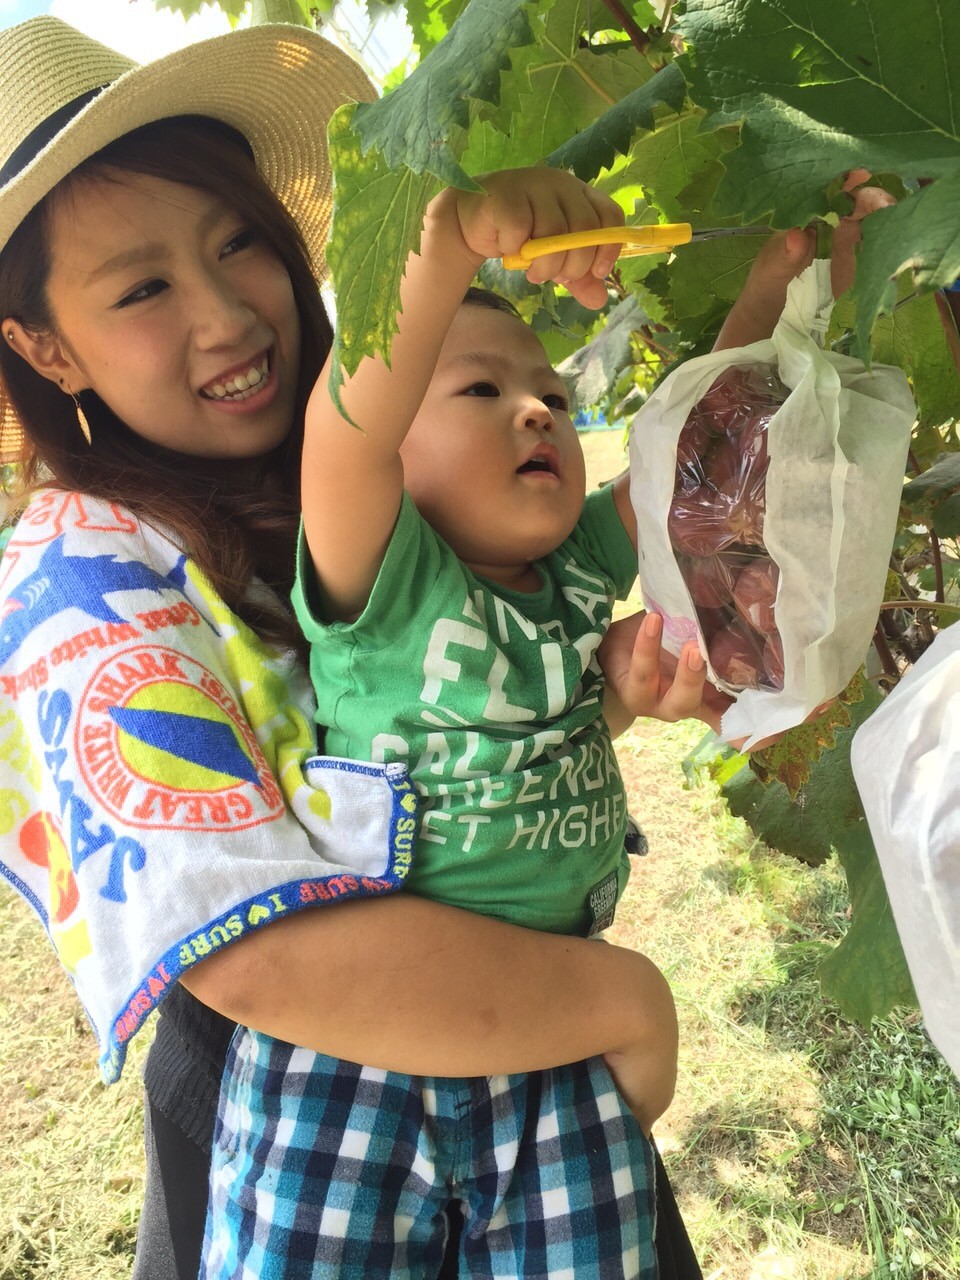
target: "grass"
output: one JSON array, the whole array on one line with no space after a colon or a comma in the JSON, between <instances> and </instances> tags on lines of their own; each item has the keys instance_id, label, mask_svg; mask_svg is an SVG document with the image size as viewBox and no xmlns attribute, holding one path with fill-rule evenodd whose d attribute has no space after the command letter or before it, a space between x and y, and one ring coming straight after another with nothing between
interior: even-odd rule
<instances>
[{"instance_id":1,"label":"grass","mask_svg":"<svg viewBox=\"0 0 960 1280\"><path fill-rule=\"evenodd\" d=\"M848 921L842 874L833 864L814 871L759 844L707 787L687 792L678 761L699 737L699 726L642 723L619 741L618 750L633 810L649 838L651 854L637 862L614 929L615 940L648 952L671 979L681 1018L682 1058L677 1098L657 1134L706 1276L718 1280L955 1280L960 1272L960 1091L912 1012L880 1021L866 1030L845 1021L820 995L815 972L819 956L840 937ZM135 1041L123 1083L108 1090L98 1083L93 1042L71 989L30 911L6 889L0 892L0 1203L0 1280L117 1280L130 1272L142 1183L139 1073L146 1037ZM614 434L585 436L594 476L611 475L622 463Z\"/></svg>"},{"instance_id":2,"label":"grass","mask_svg":"<svg viewBox=\"0 0 960 1280\"><path fill-rule=\"evenodd\" d=\"M5 888L0 899L0 1134L0 1280L113 1280L130 1274L143 1181L141 1138L142 1115L138 1071L147 1042L135 1043L123 1082L110 1090L99 1082L93 1038L72 989L30 909Z\"/></svg>"},{"instance_id":3,"label":"grass","mask_svg":"<svg viewBox=\"0 0 960 1280\"><path fill-rule=\"evenodd\" d=\"M724 810L711 788L684 794L679 777L666 789L656 779L700 733L690 725L661 730L644 726L621 741L620 756L637 813L650 839L651 855L637 867L614 930L615 940L647 951L670 978L681 1018L682 1061L677 1100L661 1124L661 1143L705 1272L729 1280L902 1280L954 1280L960 1273L960 1090L912 1012L876 1021L868 1031L846 1021L820 994L815 968L824 950L840 937L847 922L843 877L836 864L814 870L766 848Z\"/></svg>"}]
</instances>

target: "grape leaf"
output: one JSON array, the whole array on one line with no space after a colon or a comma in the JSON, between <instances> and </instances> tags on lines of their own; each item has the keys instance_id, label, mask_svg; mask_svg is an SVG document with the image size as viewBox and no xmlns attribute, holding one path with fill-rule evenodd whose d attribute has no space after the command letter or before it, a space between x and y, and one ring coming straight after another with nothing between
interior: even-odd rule
<instances>
[{"instance_id":1,"label":"grape leaf","mask_svg":"<svg viewBox=\"0 0 960 1280\"><path fill-rule=\"evenodd\" d=\"M688 786L699 785L705 776L721 787L748 764L748 756L738 752L730 745L722 741L716 733L711 730L706 733L681 762Z\"/></svg>"},{"instance_id":2,"label":"grape leaf","mask_svg":"<svg viewBox=\"0 0 960 1280\"><path fill-rule=\"evenodd\" d=\"M960 171L956 173L905 197L901 204L878 211L865 221L853 292L858 305L856 330L859 349L865 356L869 354L871 331L878 314L891 311L896 299L895 277L911 268L916 289L930 291L951 284L960 274L960 220L956 217L960 200Z\"/></svg>"},{"instance_id":3,"label":"grape leaf","mask_svg":"<svg viewBox=\"0 0 960 1280\"><path fill-rule=\"evenodd\" d=\"M653 69L630 45L586 47L581 39L590 6L578 0L557 0L546 13L543 33L536 42L510 52L510 70L502 75L501 94L502 107L496 121L497 128L488 125L466 151L462 164L473 172L515 164L537 163L655 76ZM519 131L513 121L518 115L525 123ZM682 91L678 72L673 92Z\"/></svg>"},{"instance_id":4,"label":"grape leaf","mask_svg":"<svg viewBox=\"0 0 960 1280\"><path fill-rule=\"evenodd\" d=\"M463 131L470 125L469 100L499 102L501 72L510 68L509 51L530 44L534 38L528 17L526 0L471 0L449 33L422 63L388 97L358 106L353 122L363 157L374 151L381 155L388 169L432 174L444 184L471 190L479 189L457 159L463 148Z\"/></svg>"},{"instance_id":5,"label":"grape leaf","mask_svg":"<svg viewBox=\"0 0 960 1280\"><path fill-rule=\"evenodd\" d=\"M178 13L185 18L193 18L205 8L209 0L154 0L154 9L169 9L171 13ZM216 7L226 14L232 24L236 24L238 18L243 17L243 10L247 8L247 0L215 0Z\"/></svg>"},{"instance_id":6,"label":"grape leaf","mask_svg":"<svg viewBox=\"0 0 960 1280\"><path fill-rule=\"evenodd\" d=\"M685 84L679 71L673 63L664 67L648 82L630 93L587 128L576 134L547 157L546 163L556 167L570 169L585 181L590 181L612 164L617 153L627 155L631 140L640 129L653 130L655 125L653 109L662 103L678 113L681 109L685 95Z\"/></svg>"},{"instance_id":7,"label":"grape leaf","mask_svg":"<svg viewBox=\"0 0 960 1280\"><path fill-rule=\"evenodd\" d=\"M672 301L674 319L682 324L706 315L721 302L725 311L738 295L745 281L754 257L767 237L740 236L703 242L679 247L669 267L669 295Z\"/></svg>"},{"instance_id":8,"label":"grape leaf","mask_svg":"<svg viewBox=\"0 0 960 1280\"><path fill-rule=\"evenodd\" d=\"M635 186L662 218L671 221L691 221L691 213L708 207L710 197L723 173L720 156L736 142L734 130L702 131L703 113L688 105L680 116L657 121L655 130L635 137L630 149L629 163L616 170L615 178L619 187ZM681 194L691 190L706 197L701 205L680 198ZM712 227L718 220L711 212L704 215ZM601 185L609 190L610 182L605 178Z\"/></svg>"},{"instance_id":9,"label":"grape leaf","mask_svg":"<svg viewBox=\"0 0 960 1280\"><path fill-rule=\"evenodd\" d=\"M906 484L903 489L901 501L911 520L929 523L940 537L955 537L960 535L960 453L941 454L932 467Z\"/></svg>"},{"instance_id":10,"label":"grape leaf","mask_svg":"<svg viewBox=\"0 0 960 1280\"><path fill-rule=\"evenodd\" d=\"M830 210L826 189L841 173L853 168L932 178L954 174L960 166L960 130L955 69L960 61L960 6L945 0L874 0L838 6L835 0L689 0L679 28L691 47L680 60L693 100L710 111L709 126L742 122L741 146L727 158L727 173L718 196L730 211L756 221L772 209L775 226L799 225Z\"/></svg>"},{"instance_id":11,"label":"grape leaf","mask_svg":"<svg viewBox=\"0 0 960 1280\"><path fill-rule=\"evenodd\" d=\"M935 296L926 296L916 299L887 318L881 318L874 333L874 358L881 362L900 366L909 377L918 408L918 419L921 427L940 425L960 415L960 372L950 352L937 312ZM889 338L882 330L885 322L889 323Z\"/></svg>"},{"instance_id":12,"label":"grape leaf","mask_svg":"<svg viewBox=\"0 0 960 1280\"><path fill-rule=\"evenodd\" d=\"M836 699L819 715L788 730L771 746L753 751L749 765L761 782L781 781L793 799L808 782L812 762L818 761L824 753L835 749L837 731L852 724L850 704L862 704L868 687L865 683L862 673L858 671Z\"/></svg>"},{"instance_id":13,"label":"grape leaf","mask_svg":"<svg viewBox=\"0 0 960 1280\"><path fill-rule=\"evenodd\" d=\"M404 7L408 23L413 34L415 44L423 57L446 36L466 4L468 0L406 0Z\"/></svg>"},{"instance_id":14,"label":"grape leaf","mask_svg":"<svg viewBox=\"0 0 960 1280\"><path fill-rule=\"evenodd\" d=\"M643 313L636 298L631 294L617 305L608 315L603 329L592 341L582 346L560 366L559 372L572 387L577 406L592 406L604 399L609 389L624 370L633 363L632 333L636 328L649 323L649 317Z\"/></svg>"},{"instance_id":15,"label":"grape leaf","mask_svg":"<svg viewBox=\"0 0 960 1280\"><path fill-rule=\"evenodd\" d=\"M938 312L935 295L911 296L911 285L904 279L899 292L903 296L890 314L881 316L873 330L872 355L876 361L901 367L910 379L918 410L920 427L935 426L952 420L960 410L960 373L952 356ZM830 336L832 340L847 331L850 338L856 321L855 305L850 292L838 300L831 317ZM915 438L914 451L918 452L919 443ZM841 349L846 349L846 342L841 342Z\"/></svg>"},{"instance_id":16,"label":"grape leaf","mask_svg":"<svg viewBox=\"0 0 960 1280\"><path fill-rule=\"evenodd\" d=\"M311 4L310 0L252 0L252 11L251 20L253 25L280 23L296 24L312 28L313 24L311 8L316 6Z\"/></svg>"},{"instance_id":17,"label":"grape leaf","mask_svg":"<svg viewBox=\"0 0 960 1280\"><path fill-rule=\"evenodd\" d=\"M838 1004L844 1015L867 1025L872 1017L885 1015L898 1005L918 1005L874 846L865 819L860 825L837 834L836 850L845 871L851 905L851 923L843 939L820 963L818 971L823 993Z\"/></svg>"},{"instance_id":18,"label":"grape leaf","mask_svg":"<svg viewBox=\"0 0 960 1280\"><path fill-rule=\"evenodd\" d=\"M378 154L362 157L352 123L357 104L348 104L335 113L328 130L329 151L335 177L333 232L327 251L338 302L337 323L332 362L331 392L339 405L340 370L353 374L363 356L374 351L387 352L392 335L397 331L400 279L409 252L419 246L424 210L440 184L428 173L415 174L410 168L394 172Z\"/></svg>"},{"instance_id":19,"label":"grape leaf","mask_svg":"<svg viewBox=\"0 0 960 1280\"><path fill-rule=\"evenodd\" d=\"M483 263L478 274L478 280L481 286L505 298L520 310L525 319L529 320L542 307L550 307L547 297L552 291L552 284L533 284L528 281L523 271L507 270L500 260L490 259Z\"/></svg>"},{"instance_id":20,"label":"grape leaf","mask_svg":"<svg viewBox=\"0 0 960 1280\"><path fill-rule=\"evenodd\" d=\"M630 46L586 46L580 41L590 6L575 0L558 0L549 10L539 43L511 52L511 71L503 76L500 111L494 121L475 131L462 162L473 173L506 166L544 163L544 157L654 76L653 68Z\"/></svg>"},{"instance_id":21,"label":"grape leaf","mask_svg":"<svg viewBox=\"0 0 960 1280\"><path fill-rule=\"evenodd\" d=\"M180 14L185 18L193 17L208 4L208 0L154 0L154 5L157 10L168 10ZM246 0L215 0L216 5L234 23L241 17L246 6Z\"/></svg>"},{"instance_id":22,"label":"grape leaf","mask_svg":"<svg viewBox=\"0 0 960 1280\"><path fill-rule=\"evenodd\" d=\"M721 787L733 815L744 818L752 830L769 845L815 866L825 861L841 833L865 821L849 759L849 745L855 731L881 703L881 696L867 683L861 700L835 714L818 729L806 725L798 728L811 731L806 738L828 740L815 761L803 752L814 749L795 738L787 756L796 762L788 776L791 780L801 772L808 773L800 788L793 790L782 781L772 781L769 770L756 771L757 756L769 758L774 747L748 758L748 763ZM790 730L785 738L799 731Z\"/></svg>"},{"instance_id":23,"label":"grape leaf","mask_svg":"<svg viewBox=\"0 0 960 1280\"><path fill-rule=\"evenodd\" d=\"M634 21L643 31L658 27L660 23L660 17L650 0L632 0L630 7Z\"/></svg>"}]
</instances>

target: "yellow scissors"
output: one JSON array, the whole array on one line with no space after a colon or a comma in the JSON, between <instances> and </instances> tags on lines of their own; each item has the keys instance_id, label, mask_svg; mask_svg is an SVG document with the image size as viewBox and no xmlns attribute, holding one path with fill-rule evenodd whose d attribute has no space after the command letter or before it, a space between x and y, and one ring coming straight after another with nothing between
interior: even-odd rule
<instances>
[{"instance_id":1,"label":"yellow scissors","mask_svg":"<svg viewBox=\"0 0 960 1280\"><path fill-rule=\"evenodd\" d=\"M633 256L667 252L680 245L724 237L769 234L771 228L762 226L693 230L690 223L614 226L528 240L515 255L507 255L502 258L502 265L509 270L524 270L538 257L567 250L604 244L624 244L620 256Z\"/></svg>"}]
</instances>

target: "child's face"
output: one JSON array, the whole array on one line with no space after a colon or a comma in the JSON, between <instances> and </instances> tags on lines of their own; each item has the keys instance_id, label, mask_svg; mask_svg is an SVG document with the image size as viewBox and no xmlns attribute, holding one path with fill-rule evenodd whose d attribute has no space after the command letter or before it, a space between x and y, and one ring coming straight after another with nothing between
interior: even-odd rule
<instances>
[{"instance_id":1,"label":"child's face","mask_svg":"<svg viewBox=\"0 0 960 1280\"><path fill-rule=\"evenodd\" d=\"M571 532L581 512L585 493L585 468L579 440L567 410L568 394L534 333L520 319L482 306L461 306L443 346L432 382L401 450L406 487L423 516L464 562L481 574L498 579L500 571L527 564L555 549Z\"/></svg>"}]
</instances>

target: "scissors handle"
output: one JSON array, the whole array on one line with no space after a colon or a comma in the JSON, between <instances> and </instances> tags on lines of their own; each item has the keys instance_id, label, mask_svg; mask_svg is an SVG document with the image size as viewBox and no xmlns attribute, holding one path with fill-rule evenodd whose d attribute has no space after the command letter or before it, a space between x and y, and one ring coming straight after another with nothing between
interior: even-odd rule
<instances>
[{"instance_id":1,"label":"scissors handle","mask_svg":"<svg viewBox=\"0 0 960 1280\"><path fill-rule=\"evenodd\" d=\"M623 244L622 256L665 252L678 245L689 243L692 237L691 223L637 226L613 226L528 240L516 254L503 256L502 263L506 270L525 270L535 258L557 252L603 244Z\"/></svg>"}]
</instances>

